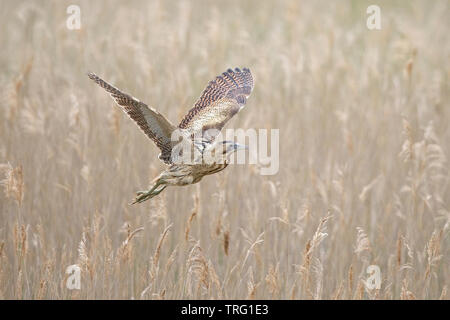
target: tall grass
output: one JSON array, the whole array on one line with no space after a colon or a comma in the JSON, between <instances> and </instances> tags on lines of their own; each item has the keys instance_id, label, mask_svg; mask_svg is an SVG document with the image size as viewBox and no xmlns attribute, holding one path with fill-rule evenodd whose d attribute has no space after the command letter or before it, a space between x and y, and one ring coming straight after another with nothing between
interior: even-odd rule
<instances>
[{"instance_id":1,"label":"tall grass","mask_svg":"<svg viewBox=\"0 0 450 320\"><path fill-rule=\"evenodd\" d=\"M75 1L81 9L81 30L66 29L66 9L73 1L1 1L0 17L5 27L0 30L0 93L0 188L0 298L7 299L217 299L447 299L450 282L450 180L448 158L450 151L449 26L447 1L379 1L382 15L382 30L370 32L366 27L366 7L372 3L364 1L229 1L225 2L205 1ZM170 189L143 205L127 206L128 201L165 167L156 157L159 151L115 105L110 98L87 78L86 71L93 71L162 112L176 123L195 101L208 81L229 67L249 67L255 76L255 89L244 110L228 124L232 128L280 128L280 171L275 176L261 176L252 165L235 165L192 186ZM66 267L76 264L82 269L81 290L66 289ZM369 290L365 285L368 265L379 265L382 278L381 288Z\"/></svg>"}]
</instances>

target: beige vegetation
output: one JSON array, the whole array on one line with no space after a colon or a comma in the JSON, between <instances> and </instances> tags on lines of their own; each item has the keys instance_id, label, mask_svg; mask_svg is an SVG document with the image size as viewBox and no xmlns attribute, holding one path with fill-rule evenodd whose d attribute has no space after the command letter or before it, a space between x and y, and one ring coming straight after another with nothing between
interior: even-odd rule
<instances>
[{"instance_id":1,"label":"beige vegetation","mask_svg":"<svg viewBox=\"0 0 450 320\"><path fill-rule=\"evenodd\" d=\"M450 299L450 179L448 157L450 153L449 1L377 1L382 10L382 30L370 32L366 27L366 7L374 1L195 1L131 1L126 3L118 1L1 1L0 102L0 299L174 299L185 298L216 299ZM91 70L157 109L175 123L191 107L208 81L229 67L250 67L255 78L255 88L244 110L227 125L236 128L280 128L280 171L275 176L261 176L255 165L235 165L192 186L167 189L162 195L140 205L128 206L129 200L165 166L156 158L159 151L86 75ZM66 29L66 7L75 2L81 6L82 30L74 31ZM81 290L67 290L65 269L75 263L82 268ZM381 289L365 290L364 282L368 265L379 265L382 277Z\"/></svg>"}]
</instances>

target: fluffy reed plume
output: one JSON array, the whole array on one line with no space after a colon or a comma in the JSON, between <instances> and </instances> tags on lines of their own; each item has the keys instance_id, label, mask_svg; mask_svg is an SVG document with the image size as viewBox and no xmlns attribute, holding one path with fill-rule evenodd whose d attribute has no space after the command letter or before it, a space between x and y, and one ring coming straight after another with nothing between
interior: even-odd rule
<instances>
[{"instance_id":1,"label":"fluffy reed plume","mask_svg":"<svg viewBox=\"0 0 450 320\"><path fill-rule=\"evenodd\" d=\"M356 246L354 252L359 256L364 252L370 252L371 250L370 242L366 234L362 228L358 227L357 228L357 233Z\"/></svg>"},{"instance_id":2,"label":"fluffy reed plume","mask_svg":"<svg viewBox=\"0 0 450 320\"><path fill-rule=\"evenodd\" d=\"M23 170L21 165L14 168L12 166L9 162L6 164L0 164L0 170L4 175L4 179L0 181L0 185L2 185L4 189L5 194L7 198L11 198L16 201L17 205L21 207L24 195L24 191Z\"/></svg>"},{"instance_id":3,"label":"fluffy reed plume","mask_svg":"<svg viewBox=\"0 0 450 320\"><path fill-rule=\"evenodd\" d=\"M83 231L81 239L78 246L78 264L82 269L83 270L89 272L90 275L93 275L93 273L91 261L89 255L89 251L87 247L87 242L86 233L84 232Z\"/></svg>"},{"instance_id":4,"label":"fluffy reed plume","mask_svg":"<svg viewBox=\"0 0 450 320\"><path fill-rule=\"evenodd\" d=\"M212 285L214 285L217 293L217 297L221 297L220 288L221 288L219 280L214 268L209 260L207 261L203 253L203 251L198 242L192 247L189 253L187 261L187 279L186 277L187 284L186 288L189 296L199 296L201 297L208 294L211 295Z\"/></svg>"},{"instance_id":5,"label":"fluffy reed plume","mask_svg":"<svg viewBox=\"0 0 450 320\"><path fill-rule=\"evenodd\" d=\"M29 75L32 69L33 65L33 56L28 61L22 68L22 70L19 75L15 77L11 83L7 86L6 95L6 101L3 102L9 106L9 111L7 114L7 118L10 123L14 122L17 114L18 114L21 102L22 90L24 83L28 82Z\"/></svg>"},{"instance_id":6,"label":"fluffy reed plume","mask_svg":"<svg viewBox=\"0 0 450 320\"><path fill-rule=\"evenodd\" d=\"M399 155L405 163L406 162L413 159L413 145L414 143L411 126L407 119L403 119L402 121L403 125L403 134L405 138Z\"/></svg>"},{"instance_id":7,"label":"fluffy reed plume","mask_svg":"<svg viewBox=\"0 0 450 320\"><path fill-rule=\"evenodd\" d=\"M34 102L30 102L27 98L24 101L24 107L21 113L21 122L23 131L31 135L45 135L46 125L46 117L43 110L38 107Z\"/></svg>"},{"instance_id":8,"label":"fluffy reed plume","mask_svg":"<svg viewBox=\"0 0 450 320\"><path fill-rule=\"evenodd\" d=\"M322 241L328 236L327 229L326 225L328 220L332 218L332 216L329 212L326 216L321 219L313 236L310 240L307 241L305 248L303 252L303 263L298 268L298 273L300 274L302 281L302 288L305 293L311 297L316 297L320 293L321 281L321 271L322 267L319 259L314 260L314 266L316 273L316 295L311 290L311 275L310 277L312 262L313 264L313 255Z\"/></svg>"},{"instance_id":9,"label":"fluffy reed plume","mask_svg":"<svg viewBox=\"0 0 450 320\"><path fill-rule=\"evenodd\" d=\"M14 233L15 255L18 262L18 270L22 270L22 269L24 265L28 250L28 227L24 225L20 225L20 227L17 223L14 227Z\"/></svg>"}]
</instances>

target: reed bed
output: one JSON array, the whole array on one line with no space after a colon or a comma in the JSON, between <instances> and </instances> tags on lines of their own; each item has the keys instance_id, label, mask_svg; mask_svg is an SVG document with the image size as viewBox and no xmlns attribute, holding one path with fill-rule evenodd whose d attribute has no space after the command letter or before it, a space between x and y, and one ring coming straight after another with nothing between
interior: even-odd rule
<instances>
[{"instance_id":1,"label":"reed bed","mask_svg":"<svg viewBox=\"0 0 450 320\"><path fill-rule=\"evenodd\" d=\"M450 299L450 179L448 157L450 153L449 20L449 1L379 1L382 17L382 30L368 30L366 25L368 1L230 1L2 1L1 6L0 55L0 299ZM256 165L235 165L192 186L168 189L156 198L139 205L129 206L128 201L165 167L156 157L159 151L115 105L109 97L86 77L88 71L94 72L162 112L174 122L182 118L210 79L230 67L249 67L255 76L255 89L244 110L227 127L280 129L280 171L274 176L261 176ZM81 7L81 30L68 30L66 8L73 3ZM81 290L68 290L66 268L76 264L81 270ZM369 289L365 284L370 264L381 269L381 288Z\"/></svg>"}]
</instances>

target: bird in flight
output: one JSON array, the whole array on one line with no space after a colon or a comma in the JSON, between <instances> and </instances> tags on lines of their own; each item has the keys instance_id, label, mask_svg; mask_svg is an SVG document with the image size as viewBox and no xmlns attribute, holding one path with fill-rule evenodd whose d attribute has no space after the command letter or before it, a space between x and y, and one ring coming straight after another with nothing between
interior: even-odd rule
<instances>
[{"instance_id":1,"label":"bird in flight","mask_svg":"<svg viewBox=\"0 0 450 320\"><path fill-rule=\"evenodd\" d=\"M89 78L95 82L108 92L116 102L136 123L144 133L148 137L156 144L161 151L158 158L169 167L151 182L149 190L139 191L131 204L140 203L152 198L160 193L168 186L182 186L197 183L206 175L214 174L226 168L229 163L229 156L234 152L247 147L230 141L223 141L217 142L215 139L227 121L243 108L254 87L252 74L248 68L229 70L218 76L208 84L192 109L187 113L178 126L174 125L158 112L137 99L119 90L93 73L88 74ZM194 161L180 161L187 154L186 150L194 150ZM184 138L184 145L172 138L175 136ZM205 154L214 154L217 161L213 161ZM188 158L192 160L192 155Z\"/></svg>"}]
</instances>

